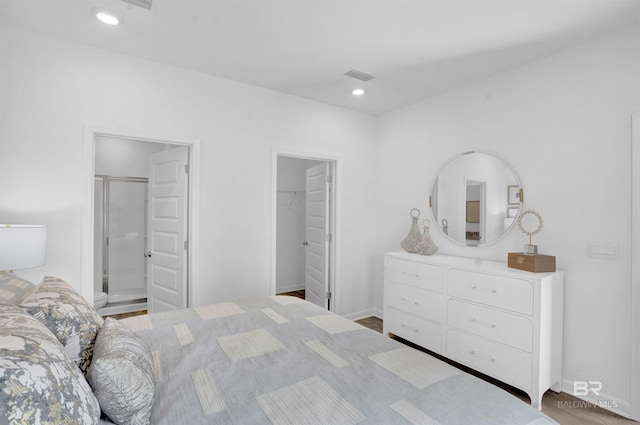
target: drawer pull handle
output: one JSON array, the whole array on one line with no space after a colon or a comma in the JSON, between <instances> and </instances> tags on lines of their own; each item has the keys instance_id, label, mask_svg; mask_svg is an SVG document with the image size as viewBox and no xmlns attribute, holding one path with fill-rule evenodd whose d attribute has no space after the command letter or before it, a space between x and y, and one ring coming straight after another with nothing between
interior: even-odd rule
<instances>
[{"instance_id":1,"label":"drawer pull handle","mask_svg":"<svg viewBox=\"0 0 640 425\"><path fill-rule=\"evenodd\" d=\"M492 357L488 357L480 355L474 350L472 350L471 349L470 354L479 359L484 360L491 363L495 363L496 359Z\"/></svg>"},{"instance_id":2,"label":"drawer pull handle","mask_svg":"<svg viewBox=\"0 0 640 425\"><path fill-rule=\"evenodd\" d=\"M404 324L401 324L401 327L414 332L414 333L418 333L419 331L418 329L410 327Z\"/></svg>"},{"instance_id":3,"label":"drawer pull handle","mask_svg":"<svg viewBox=\"0 0 640 425\"><path fill-rule=\"evenodd\" d=\"M498 325L481 321L480 321L474 318L470 319L470 321L475 324L487 327L494 329L497 327L497 326Z\"/></svg>"},{"instance_id":4,"label":"drawer pull handle","mask_svg":"<svg viewBox=\"0 0 640 425\"><path fill-rule=\"evenodd\" d=\"M487 292L492 294L496 294L497 292L497 290L496 289L492 289L480 288L475 285L471 287L474 290L482 291L483 292Z\"/></svg>"},{"instance_id":5,"label":"drawer pull handle","mask_svg":"<svg viewBox=\"0 0 640 425\"><path fill-rule=\"evenodd\" d=\"M409 273L405 271L402 271L401 274L405 275L409 275ZM419 274L415 274L415 275L416 278L420 278L420 275Z\"/></svg>"}]
</instances>

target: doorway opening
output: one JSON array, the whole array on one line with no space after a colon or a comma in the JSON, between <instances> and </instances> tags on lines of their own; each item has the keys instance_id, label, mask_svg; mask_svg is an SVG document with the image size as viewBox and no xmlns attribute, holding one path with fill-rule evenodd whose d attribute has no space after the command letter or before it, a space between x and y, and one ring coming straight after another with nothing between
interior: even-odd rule
<instances>
[{"instance_id":1,"label":"doorway opening","mask_svg":"<svg viewBox=\"0 0 640 425\"><path fill-rule=\"evenodd\" d=\"M275 257L273 265L275 269L275 293L297 296L329 310L334 308L334 271L335 175L336 161L330 159L276 154L275 201Z\"/></svg>"},{"instance_id":2,"label":"doorway opening","mask_svg":"<svg viewBox=\"0 0 640 425\"><path fill-rule=\"evenodd\" d=\"M147 222L148 200L147 194L148 177L124 177L96 174L95 180L94 259L94 306L101 310L101 314L127 313L147 309L147 281L146 260L137 254L146 251L147 237Z\"/></svg>"},{"instance_id":3,"label":"doorway opening","mask_svg":"<svg viewBox=\"0 0 640 425\"><path fill-rule=\"evenodd\" d=\"M93 138L94 159L93 224L93 302L100 315L130 313L143 310L156 312L188 307L189 257L188 247L189 235L189 175L190 146L151 140L140 140L118 136L95 134Z\"/></svg>"},{"instance_id":4,"label":"doorway opening","mask_svg":"<svg viewBox=\"0 0 640 425\"><path fill-rule=\"evenodd\" d=\"M465 245L470 246L477 246L485 242L485 237L486 233L485 228L486 223L485 216L485 207L486 197L485 192L486 182L482 181L466 180L465 187L466 191L465 214Z\"/></svg>"}]
</instances>

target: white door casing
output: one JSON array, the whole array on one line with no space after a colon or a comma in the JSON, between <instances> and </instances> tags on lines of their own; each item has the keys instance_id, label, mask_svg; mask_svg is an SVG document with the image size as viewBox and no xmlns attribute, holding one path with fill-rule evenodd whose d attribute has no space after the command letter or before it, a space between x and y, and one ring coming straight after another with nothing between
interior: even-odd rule
<instances>
[{"instance_id":1,"label":"white door casing","mask_svg":"<svg viewBox=\"0 0 640 425\"><path fill-rule=\"evenodd\" d=\"M307 301L325 308L329 308L329 299L327 295L329 291L329 241L330 235L329 231L330 205L330 163L324 163L306 170L306 226L305 275L305 297Z\"/></svg>"},{"instance_id":2,"label":"white door casing","mask_svg":"<svg viewBox=\"0 0 640 425\"><path fill-rule=\"evenodd\" d=\"M188 213L189 243L193 246L198 246L199 237L200 173L200 138L182 136L178 138L173 135L137 130L127 130L84 124L83 129L82 172L83 189L82 194L82 213L81 224L82 228L81 247L80 282L79 289L82 296L87 300L92 300L94 295L94 253L95 188L95 141L98 136L158 143L177 146L186 146L189 151L189 178ZM199 281L200 269L199 255L196 250L190 250L188 257L188 287ZM193 291L188 289L188 306L193 303Z\"/></svg>"},{"instance_id":3,"label":"white door casing","mask_svg":"<svg viewBox=\"0 0 640 425\"><path fill-rule=\"evenodd\" d=\"M187 307L188 221L188 169L189 147L178 147L173 149L162 151L151 155L149 169L149 203L147 268L148 278L148 309L150 313L173 310Z\"/></svg>"},{"instance_id":4,"label":"white door casing","mask_svg":"<svg viewBox=\"0 0 640 425\"><path fill-rule=\"evenodd\" d=\"M631 286L631 330L630 341L631 345L630 384L630 418L640 421L640 263L638 259L640 255L640 111L632 114L632 129L631 152L632 162L631 166L632 180L632 214L631 233L632 237Z\"/></svg>"}]
</instances>

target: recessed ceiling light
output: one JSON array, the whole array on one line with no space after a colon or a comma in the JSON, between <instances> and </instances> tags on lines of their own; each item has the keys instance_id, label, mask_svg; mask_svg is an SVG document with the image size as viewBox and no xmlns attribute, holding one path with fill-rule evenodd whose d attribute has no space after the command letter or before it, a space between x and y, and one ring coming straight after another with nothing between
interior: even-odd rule
<instances>
[{"instance_id":1,"label":"recessed ceiling light","mask_svg":"<svg viewBox=\"0 0 640 425\"><path fill-rule=\"evenodd\" d=\"M352 94L356 96L360 96L364 94L365 93L364 89L360 88L357 88L352 91Z\"/></svg>"},{"instance_id":2,"label":"recessed ceiling light","mask_svg":"<svg viewBox=\"0 0 640 425\"><path fill-rule=\"evenodd\" d=\"M91 11L99 21L107 25L112 26L116 26L120 24L122 20L119 16L110 11L103 9L95 8Z\"/></svg>"}]
</instances>

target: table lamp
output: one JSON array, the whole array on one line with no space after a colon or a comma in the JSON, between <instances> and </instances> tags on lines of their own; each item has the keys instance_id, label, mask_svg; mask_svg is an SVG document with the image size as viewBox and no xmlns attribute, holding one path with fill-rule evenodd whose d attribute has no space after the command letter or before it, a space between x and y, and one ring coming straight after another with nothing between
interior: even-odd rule
<instances>
[{"instance_id":1,"label":"table lamp","mask_svg":"<svg viewBox=\"0 0 640 425\"><path fill-rule=\"evenodd\" d=\"M45 264L46 252L47 225L0 224L0 271L10 271L41 266Z\"/></svg>"}]
</instances>

